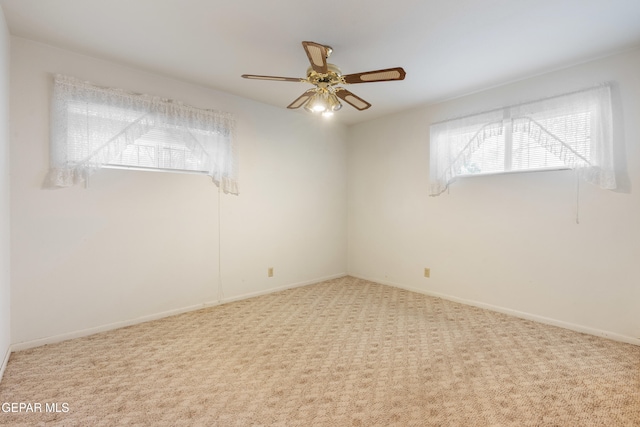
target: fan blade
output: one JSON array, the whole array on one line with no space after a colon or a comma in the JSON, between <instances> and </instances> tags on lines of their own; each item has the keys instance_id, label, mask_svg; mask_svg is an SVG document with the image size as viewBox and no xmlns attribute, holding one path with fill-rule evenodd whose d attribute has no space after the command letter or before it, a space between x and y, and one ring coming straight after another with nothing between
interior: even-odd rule
<instances>
[{"instance_id":1,"label":"fan blade","mask_svg":"<svg viewBox=\"0 0 640 427\"><path fill-rule=\"evenodd\" d=\"M388 69L378 70L351 74L343 76L345 83L351 84L384 81L404 80L406 73L402 67Z\"/></svg>"},{"instance_id":2,"label":"fan blade","mask_svg":"<svg viewBox=\"0 0 640 427\"><path fill-rule=\"evenodd\" d=\"M315 94L316 90L314 89L309 89L300 96L289 105L286 107L289 109L295 109L299 108L303 105Z\"/></svg>"},{"instance_id":3,"label":"fan blade","mask_svg":"<svg viewBox=\"0 0 640 427\"><path fill-rule=\"evenodd\" d=\"M335 94L344 101L351 105L355 108L361 111L368 109L372 105L355 95L349 91L343 88L336 88Z\"/></svg>"},{"instance_id":4,"label":"fan blade","mask_svg":"<svg viewBox=\"0 0 640 427\"><path fill-rule=\"evenodd\" d=\"M313 42L303 41L302 44L304 48L312 67L317 73L326 74L328 70L327 67L327 48L323 45Z\"/></svg>"},{"instance_id":5,"label":"fan blade","mask_svg":"<svg viewBox=\"0 0 640 427\"><path fill-rule=\"evenodd\" d=\"M267 80L280 81L301 82L305 82L306 80L307 79L297 78L285 77L273 76L253 75L247 74L243 74L241 77L248 79Z\"/></svg>"}]
</instances>

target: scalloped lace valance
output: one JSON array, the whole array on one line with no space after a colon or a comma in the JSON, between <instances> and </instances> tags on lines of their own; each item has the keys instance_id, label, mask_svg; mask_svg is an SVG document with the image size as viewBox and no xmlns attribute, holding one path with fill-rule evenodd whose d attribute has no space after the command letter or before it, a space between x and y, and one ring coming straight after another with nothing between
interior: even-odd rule
<instances>
[{"instance_id":1,"label":"scalloped lace valance","mask_svg":"<svg viewBox=\"0 0 640 427\"><path fill-rule=\"evenodd\" d=\"M530 170L528 166L519 166L518 162L530 164L537 162L538 158L545 157L538 167L563 167L574 169L581 179L605 189L616 189L616 180L614 166L611 95L609 85L602 85L597 87L540 100L502 108L496 110L433 124L430 128L430 196L436 196L444 192L458 176L474 174L478 167L476 160L480 157L496 157L495 164L486 166L495 173L518 170ZM524 160L515 157L517 150L525 156ZM524 142L516 147L515 140ZM537 153L535 158L530 153Z\"/></svg>"},{"instance_id":2,"label":"scalloped lace valance","mask_svg":"<svg viewBox=\"0 0 640 427\"><path fill-rule=\"evenodd\" d=\"M54 80L51 132L51 166L45 182L46 187L68 187L86 181L89 176L105 166L123 164L123 155L127 156L129 163L143 154L147 156L145 162L139 165L148 169L195 171L207 174L224 193L238 194L237 174L238 170L237 148L234 139L236 119L229 113L196 108L179 102L145 94L137 94L118 89L101 87L69 76L55 75ZM164 145L154 147L149 141L162 140Z\"/></svg>"}]
</instances>

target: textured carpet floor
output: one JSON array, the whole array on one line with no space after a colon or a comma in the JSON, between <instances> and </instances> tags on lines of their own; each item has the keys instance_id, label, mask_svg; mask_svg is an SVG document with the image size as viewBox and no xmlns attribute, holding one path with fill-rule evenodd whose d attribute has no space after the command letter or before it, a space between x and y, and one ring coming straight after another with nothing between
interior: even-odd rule
<instances>
[{"instance_id":1,"label":"textured carpet floor","mask_svg":"<svg viewBox=\"0 0 640 427\"><path fill-rule=\"evenodd\" d=\"M640 348L352 278L347 277L224 305L12 354L0 388L0 402L41 403L43 412L0 413L0 425L25 426L50 425L73 426L551 426L640 426Z\"/></svg>"}]
</instances>

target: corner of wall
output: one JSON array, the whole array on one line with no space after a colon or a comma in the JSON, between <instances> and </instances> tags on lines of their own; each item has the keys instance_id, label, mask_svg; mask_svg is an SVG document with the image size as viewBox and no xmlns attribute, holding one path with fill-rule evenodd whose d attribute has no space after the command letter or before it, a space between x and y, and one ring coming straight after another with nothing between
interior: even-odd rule
<instances>
[{"instance_id":1,"label":"corner of wall","mask_svg":"<svg viewBox=\"0 0 640 427\"><path fill-rule=\"evenodd\" d=\"M9 117L8 107L9 103L9 73L10 37L2 8L0 6L0 357L4 357L0 366L0 382L3 375L11 353L10 314L10 243L9 218L10 214L9 197L9 133L8 129Z\"/></svg>"}]
</instances>

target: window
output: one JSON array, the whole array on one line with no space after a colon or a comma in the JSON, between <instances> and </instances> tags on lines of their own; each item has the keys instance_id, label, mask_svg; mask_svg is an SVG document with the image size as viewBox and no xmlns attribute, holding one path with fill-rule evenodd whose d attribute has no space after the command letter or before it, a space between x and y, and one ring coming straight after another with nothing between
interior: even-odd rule
<instances>
[{"instance_id":1,"label":"window","mask_svg":"<svg viewBox=\"0 0 640 427\"><path fill-rule=\"evenodd\" d=\"M430 129L430 196L440 195L459 176L566 168L577 170L584 179L606 189L616 188L613 166L610 92L608 85L595 88L461 118L433 124Z\"/></svg>"},{"instance_id":2,"label":"window","mask_svg":"<svg viewBox=\"0 0 640 427\"><path fill-rule=\"evenodd\" d=\"M201 173L206 173L206 164L208 159L206 155L201 158L197 156L177 138L168 131L158 129L154 129L149 132L138 139L113 159L108 165L117 166L166 170L189 171Z\"/></svg>"},{"instance_id":3,"label":"window","mask_svg":"<svg viewBox=\"0 0 640 427\"><path fill-rule=\"evenodd\" d=\"M237 194L237 160L233 136L235 124L233 117L226 113L200 109L177 102L153 96L129 93L118 89L104 88L70 77L57 75L54 80L52 123L51 166L46 185L53 187L67 187L86 180L94 172L105 167L130 167L146 170L167 170L207 174L226 193Z\"/></svg>"}]
</instances>

